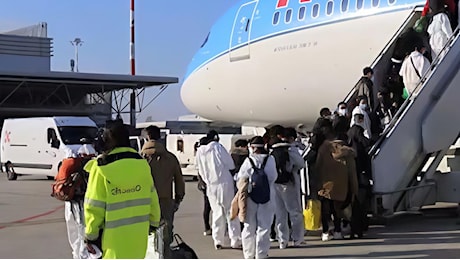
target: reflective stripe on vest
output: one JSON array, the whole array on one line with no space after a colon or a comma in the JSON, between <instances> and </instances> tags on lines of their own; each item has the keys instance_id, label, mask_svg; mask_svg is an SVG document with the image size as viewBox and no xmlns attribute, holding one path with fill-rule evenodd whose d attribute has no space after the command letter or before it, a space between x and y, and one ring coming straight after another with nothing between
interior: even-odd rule
<instances>
[{"instance_id":1,"label":"reflective stripe on vest","mask_svg":"<svg viewBox=\"0 0 460 260\"><path fill-rule=\"evenodd\" d=\"M141 206L149 206L151 203L151 198L137 199L120 202L112 203L106 203L102 201L91 199L89 199L85 198L85 203L92 206L101 208L105 208L106 211L109 211L118 210L130 207Z\"/></svg>"},{"instance_id":2,"label":"reflective stripe on vest","mask_svg":"<svg viewBox=\"0 0 460 260\"><path fill-rule=\"evenodd\" d=\"M145 215L143 216L139 216L127 218L111 221L106 221L105 224L105 228L107 229L116 228L122 226L136 224L149 221L149 215Z\"/></svg>"}]
</instances>

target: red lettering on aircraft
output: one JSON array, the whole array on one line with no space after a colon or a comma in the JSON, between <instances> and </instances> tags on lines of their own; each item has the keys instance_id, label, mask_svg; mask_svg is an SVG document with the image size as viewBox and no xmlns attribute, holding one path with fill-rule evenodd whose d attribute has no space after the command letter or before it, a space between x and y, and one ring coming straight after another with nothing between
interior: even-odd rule
<instances>
[{"instance_id":1,"label":"red lettering on aircraft","mask_svg":"<svg viewBox=\"0 0 460 260\"><path fill-rule=\"evenodd\" d=\"M311 0L299 0L300 3L306 3L311 2Z\"/></svg>"},{"instance_id":2,"label":"red lettering on aircraft","mask_svg":"<svg viewBox=\"0 0 460 260\"><path fill-rule=\"evenodd\" d=\"M287 6L288 5L288 1L290 0L278 0L277 3L277 7L275 8L283 8Z\"/></svg>"},{"instance_id":3,"label":"red lettering on aircraft","mask_svg":"<svg viewBox=\"0 0 460 260\"><path fill-rule=\"evenodd\" d=\"M12 133L5 130L5 141L4 139L5 143L9 143L10 141L10 134Z\"/></svg>"}]
</instances>

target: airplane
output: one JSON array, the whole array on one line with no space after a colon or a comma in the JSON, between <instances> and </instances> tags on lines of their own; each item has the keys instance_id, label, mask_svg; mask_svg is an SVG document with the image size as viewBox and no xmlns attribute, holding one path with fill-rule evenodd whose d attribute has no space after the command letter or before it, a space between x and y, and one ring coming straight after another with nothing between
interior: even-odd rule
<instances>
[{"instance_id":1,"label":"airplane","mask_svg":"<svg viewBox=\"0 0 460 260\"><path fill-rule=\"evenodd\" d=\"M208 119L232 122L250 126L266 127L275 124L289 125L293 126L301 123L311 127L319 116L319 112L322 107L335 108L338 103L344 99L362 75L362 69L372 63L413 12L415 7L424 5L426 1L414 0L244 0L229 9L212 27L204 42L189 64L181 90L181 99L190 111ZM375 77L382 77L382 72L375 71Z\"/></svg>"}]
</instances>

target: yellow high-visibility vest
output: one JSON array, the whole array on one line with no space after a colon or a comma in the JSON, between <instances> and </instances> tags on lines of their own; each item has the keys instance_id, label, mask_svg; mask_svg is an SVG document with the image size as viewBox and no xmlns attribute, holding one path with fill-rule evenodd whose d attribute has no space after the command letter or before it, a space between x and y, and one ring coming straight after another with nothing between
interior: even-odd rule
<instances>
[{"instance_id":1,"label":"yellow high-visibility vest","mask_svg":"<svg viewBox=\"0 0 460 260\"><path fill-rule=\"evenodd\" d=\"M90 174L84 204L85 227L86 239L91 240L96 240L101 229L103 230L102 237L102 244L103 258L122 258L129 259L145 257L149 229L149 225L158 226L161 214L158 197L147 161L143 159L123 158L104 165L98 165L97 159L92 160L85 165L85 170ZM108 155L128 152L137 153L133 148L116 148Z\"/></svg>"}]
</instances>

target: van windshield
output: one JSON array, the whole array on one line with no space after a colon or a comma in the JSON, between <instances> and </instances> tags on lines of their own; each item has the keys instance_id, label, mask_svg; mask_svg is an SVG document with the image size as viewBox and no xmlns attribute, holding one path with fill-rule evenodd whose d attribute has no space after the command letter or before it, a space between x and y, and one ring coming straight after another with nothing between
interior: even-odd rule
<instances>
[{"instance_id":1,"label":"van windshield","mask_svg":"<svg viewBox=\"0 0 460 260\"><path fill-rule=\"evenodd\" d=\"M79 144L91 144L94 140L97 134L98 130L96 127L82 126L64 126L58 128L62 140L66 145Z\"/></svg>"}]
</instances>

